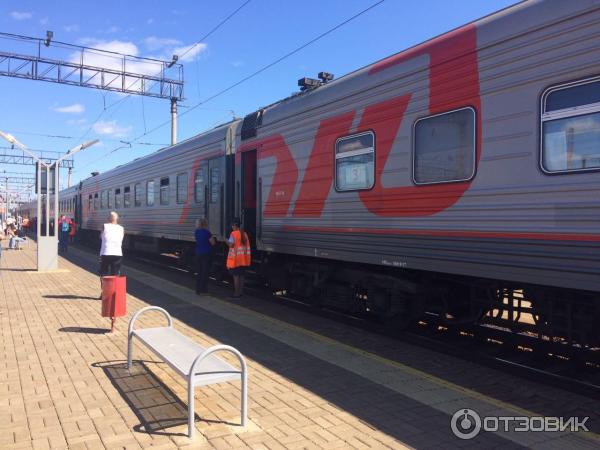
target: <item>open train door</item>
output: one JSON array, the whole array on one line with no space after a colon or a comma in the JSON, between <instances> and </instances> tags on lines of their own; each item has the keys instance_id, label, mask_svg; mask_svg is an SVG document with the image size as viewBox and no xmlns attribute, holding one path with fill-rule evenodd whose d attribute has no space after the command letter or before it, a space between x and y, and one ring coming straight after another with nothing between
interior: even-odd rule
<instances>
[{"instance_id":1,"label":"open train door","mask_svg":"<svg viewBox=\"0 0 600 450\"><path fill-rule=\"evenodd\" d=\"M257 200L257 149L242 152L241 203L241 220L244 227L250 238L252 247L255 247L256 243Z\"/></svg>"}]
</instances>

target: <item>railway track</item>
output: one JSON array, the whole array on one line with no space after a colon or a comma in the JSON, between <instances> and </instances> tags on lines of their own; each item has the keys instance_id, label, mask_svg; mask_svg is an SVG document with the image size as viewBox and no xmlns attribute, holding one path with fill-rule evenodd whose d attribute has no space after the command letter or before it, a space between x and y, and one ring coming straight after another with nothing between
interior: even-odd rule
<instances>
[{"instance_id":1,"label":"railway track","mask_svg":"<svg viewBox=\"0 0 600 450\"><path fill-rule=\"evenodd\" d=\"M397 339L410 344L446 354L481 365L494 368L526 379L590 397L600 399L600 351L584 351L580 348L570 352L563 346L545 341L541 341L536 337L521 333L515 333L497 326L476 325L472 326L440 324L435 315L429 314L422 320L408 329L400 331L390 331L374 318L357 316L326 308L316 306L280 293L274 293L248 279L245 290L262 300L286 305L374 333ZM141 267L145 270L151 268L153 274L193 288L193 271L179 266L177 257L163 255L159 258L130 254L126 258L126 264ZM219 294L227 294L228 282L212 279L213 286L223 290Z\"/></svg>"}]
</instances>

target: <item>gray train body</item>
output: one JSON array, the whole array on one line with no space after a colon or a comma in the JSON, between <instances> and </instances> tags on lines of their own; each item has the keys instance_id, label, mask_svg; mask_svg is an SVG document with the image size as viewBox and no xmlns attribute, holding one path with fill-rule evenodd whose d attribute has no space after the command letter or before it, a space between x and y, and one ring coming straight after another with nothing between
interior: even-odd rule
<instances>
[{"instance_id":1,"label":"gray train body","mask_svg":"<svg viewBox=\"0 0 600 450\"><path fill-rule=\"evenodd\" d=\"M276 103L186 141L83 181L75 190L81 197L81 228L98 231L109 210L118 210L128 234L147 244L163 239L189 249L196 218L206 217L221 241L227 235L231 218L241 216L253 242L260 271L272 285L307 296L344 294L368 303L364 308L393 317L409 309L415 318L422 310L414 305L419 296L444 304L423 284L458 286L461 293L477 304L502 300L473 292L511 286L529 292L532 305L546 308L548 293L583 292L581 309L595 318L599 313L596 300L600 287L600 17L600 1L571 1L523 2L325 84ZM130 185L131 207L101 205L102 191L122 189ZM162 177L169 177L168 204L161 205L159 190ZM146 204L146 182L155 181L155 205ZM133 201L136 182L143 186L139 206ZM177 195L180 174L187 176L187 186ZM459 315L458 308L446 307L445 316Z\"/></svg>"}]
</instances>

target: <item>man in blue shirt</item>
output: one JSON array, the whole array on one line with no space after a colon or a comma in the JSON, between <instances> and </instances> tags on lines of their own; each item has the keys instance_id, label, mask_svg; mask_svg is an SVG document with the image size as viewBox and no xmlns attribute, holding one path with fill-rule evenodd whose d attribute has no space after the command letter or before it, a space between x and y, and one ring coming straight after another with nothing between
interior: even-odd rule
<instances>
[{"instance_id":1,"label":"man in blue shirt","mask_svg":"<svg viewBox=\"0 0 600 450\"><path fill-rule=\"evenodd\" d=\"M216 239L212 235L208 228L208 222L205 218L197 221L195 233L196 249L196 260L198 273L196 283L196 293L199 294L208 292L208 279L210 272L212 256L212 246L216 243Z\"/></svg>"}]
</instances>

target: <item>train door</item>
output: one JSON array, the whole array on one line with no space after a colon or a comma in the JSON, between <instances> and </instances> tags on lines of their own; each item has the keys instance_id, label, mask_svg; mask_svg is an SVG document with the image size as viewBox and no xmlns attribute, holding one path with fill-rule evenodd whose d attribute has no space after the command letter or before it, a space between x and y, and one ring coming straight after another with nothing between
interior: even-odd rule
<instances>
[{"instance_id":1,"label":"train door","mask_svg":"<svg viewBox=\"0 0 600 450\"><path fill-rule=\"evenodd\" d=\"M224 179L223 167L224 157L209 160L207 166L208 170L207 177L207 184L208 188L207 193L208 207L207 207L210 230L215 234L224 237L227 235L226 225L224 222L223 212L224 190L223 177Z\"/></svg>"},{"instance_id":2,"label":"train door","mask_svg":"<svg viewBox=\"0 0 600 450\"><path fill-rule=\"evenodd\" d=\"M256 236L257 186L257 149L242 153L241 190L241 221L250 238L252 245L256 244Z\"/></svg>"},{"instance_id":3,"label":"train door","mask_svg":"<svg viewBox=\"0 0 600 450\"><path fill-rule=\"evenodd\" d=\"M81 194L77 194L75 198L75 221L77 225L77 227L81 228L82 222L82 216L81 212L82 206L82 198Z\"/></svg>"},{"instance_id":4,"label":"train door","mask_svg":"<svg viewBox=\"0 0 600 450\"><path fill-rule=\"evenodd\" d=\"M195 174L194 185L194 201L199 208L199 216L209 220L209 185L208 178L209 174L208 165L208 161L201 161L201 162Z\"/></svg>"}]
</instances>

